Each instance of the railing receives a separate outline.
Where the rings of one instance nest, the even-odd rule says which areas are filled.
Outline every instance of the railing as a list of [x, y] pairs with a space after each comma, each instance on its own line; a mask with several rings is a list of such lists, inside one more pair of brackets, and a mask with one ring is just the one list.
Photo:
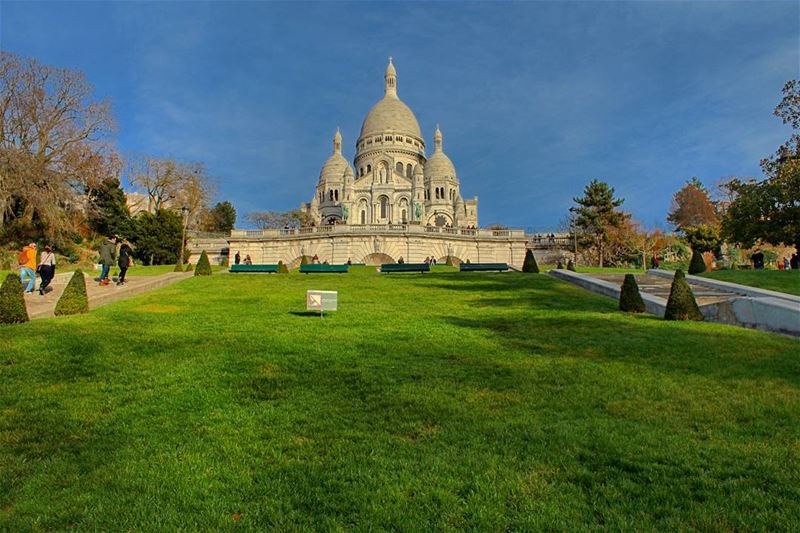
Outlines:
[[344, 224], [285, 229], [247, 230], [233, 230], [230, 235], [231, 239], [266, 238], [295, 238], [323, 234], [327, 235], [336, 234], [413, 234], [435, 234], [468, 238], [521, 239], [526, 238], [524, 230], [519, 229], [501, 230], [479, 229], [453, 227], [425, 226], [413, 222], [406, 224]]

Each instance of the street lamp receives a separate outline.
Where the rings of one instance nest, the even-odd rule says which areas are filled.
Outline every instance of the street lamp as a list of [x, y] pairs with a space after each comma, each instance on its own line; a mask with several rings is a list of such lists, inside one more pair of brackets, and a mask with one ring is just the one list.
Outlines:
[[181, 248], [180, 255], [178, 260], [179, 264], [183, 264], [184, 262], [185, 245], [186, 237], [186, 228], [188, 220], [188, 214], [189, 210], [187, 206], [183, 205], [181, 209], [182, 217], [182, 233]]

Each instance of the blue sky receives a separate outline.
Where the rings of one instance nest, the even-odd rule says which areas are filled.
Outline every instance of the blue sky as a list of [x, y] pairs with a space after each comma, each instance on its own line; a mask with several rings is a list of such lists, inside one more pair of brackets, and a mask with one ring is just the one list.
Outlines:
[[480, 224], [500, 222], [516, 227], [555, 227], [591, 178], [607, 180], [625, 200], [624, 207], [648, 227], [663, 225], [671, 196], [691, 175], [710, 183], [729, 175], [760, 176], [758, 160], [774, 151], [790, 132], [772, 113], [786, 80], [800, 76], [800, 2], [605, 2], [447, 3], [107, 2], [4, 2], [0, 3], [0, 47], [57, 66], [82, 69], [96, 88], [96, 96], [111, 98], [118, 124], [117, 145], [124, 154], [143, 153], [204, 162], [217, 180], [221, 199], [231, 199], [240, 215], [253, 210], [286, 210], [310, 199], [337, 126], [342, 128], [345, 156], [352, 160], [356, 138], [366, 113], [383, 94], [383, 73], [390, 54], [398, 70], [398, 94], [414, 111], [430, 147], [436, 122], [442, 126], [445, 150], [456, 165], [465, 198], [479, 195]]

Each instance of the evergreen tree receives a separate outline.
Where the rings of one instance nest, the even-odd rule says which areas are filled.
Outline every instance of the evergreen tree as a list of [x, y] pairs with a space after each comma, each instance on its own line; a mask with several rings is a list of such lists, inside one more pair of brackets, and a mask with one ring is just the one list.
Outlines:
[[697, 304], [692, 291], [685, 278], [683, 271], [679, 269], [676, 272], [672, 283], [664, 317], [667, 320], [686, 320], [703, 321], [703, 316]]
[[556, 266], [556, 269], [564, 269], [564, 265], [561, 259], [559, 259]]
[[6, 324], [27, 322], [29, 319], [24, 298], [24, 291], [19, 276], [13, 273], [9, 273], [0, 288], [0, 323]]
[[185, 272], [186, 270], [181, 262], [177, 262], [174, 267], [173, 272]]
[[288, 267], [280, 260], [279, 259], [278, 266], [278, 273], [281, 274], [288, 274], [289, 272]]
[[619, 303], [619, 307], [621, 311], [639, 313], [645, 312], [645, 305], [641, 296], [637, 283], [633, 274], [626, 274], [621, 289]]
[[194, 269], [194, 265], [191, 263], [187, 263], [185, 270], [185, 272], [192, 272]]
[[522, 272], [537, 273], [541, 272], [539, 268], [532, 250], [528, 249], [527, 248], [525, 257], [522, 268]]
[[109, 178], [104, 180], [95, 188], [87, 189], [88, 205], [88, 222], [91, 229], [100, 235], [107, 236], [117, 235], [126, 238], [131, 236], [133, 225], [129, 210], [127, 206], [125, 195], [117, 178]]
[[576, 214], [575, 225], [583, 230], [583, 234], [589, 239], [588, 244], [592, 245], [598, 254], [599, 266], [603, 267], [606, 248], [609, 240], [609, 230], [613, 228], [620, 228], [627, 219], [628, 215], [617, 209], [625, 200], [614, 198], [614, 189], [604, 182], [594, 179], [584, 188], [584, 196], [573, 199], [579, 206], [574, 210]]
[[576, 269], [574, 264], [572, 260], [570, 259], [567, 264], [567, 270], [569, 270], [575, 272], [576, 272]]
[[212, 274], [211, 266], [205, 250], [203, 250], [195, 268], [194, 272], [194, 276], [206, 276]]
[[452, 259], [450, 255], [449, 254], [446, 258], [445, 265], [448, 266], [453, 266], [454, 264]]
[[89, 311], [88, 297], [86, 289], [86, 284], [84, 276], [80, 270], [76, 270], [64, 290], [55, 307], [55, 316], [85, 313]]
[[702, 273], [706, 271], [706, 265], [701, 252], [694, 248], [688, 269], [688, 273], [693, 275]]
[[147, 265], [156, 264], [170, 264], [177, 263], [182, 237], [182, 229], [181, 215], [165, 209], [158, 209], [155, 214], [144, 212], [137, 215], [134, 220], [134, 234], [130, 239], [133, 245], [135, 257], [143, 264]]
[[208, 211], [207, 215], [206, 230], [211, 232], [228, 233], [232, 230], [235, 224], [237, 215], [234, 207], [229, 201], [225, 201], [216, 204], [213, 208]]
[[300, 264], [302, 265], [306, 265], [309, 264], [309, 261], [306, 255], [302, 255], [304, 256], [301, 256], [301, 260]]

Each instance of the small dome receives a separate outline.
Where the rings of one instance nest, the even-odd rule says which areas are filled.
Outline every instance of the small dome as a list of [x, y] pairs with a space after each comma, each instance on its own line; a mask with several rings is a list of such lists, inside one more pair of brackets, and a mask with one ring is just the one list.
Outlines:
[[456, 177], [456, 173], [454, 165], [447, 155], [443, 152], [442, 145], [442, 134], [437, 124], [436, 131], [434, 135], [435, 145], [434, 152], [427, 160], [424, 167], [424, 174], [427, 179], [452, 177], [454, 180]]
[[341, 180], [349, 166], [350, 166], [347, 160], [339, 153], [335, 153], [330, 156], [323, 166], [320, 172], [320, 181], [327, 180]]
[[341, 155], [341, 146], [342, 138], [338, 127], [333, 140], [333, 153], [325, 162], [320, 172], [320, 181], [331, 180], [341, 180], [348, 168], [352, 176], [352, 169], [347, 160]]

